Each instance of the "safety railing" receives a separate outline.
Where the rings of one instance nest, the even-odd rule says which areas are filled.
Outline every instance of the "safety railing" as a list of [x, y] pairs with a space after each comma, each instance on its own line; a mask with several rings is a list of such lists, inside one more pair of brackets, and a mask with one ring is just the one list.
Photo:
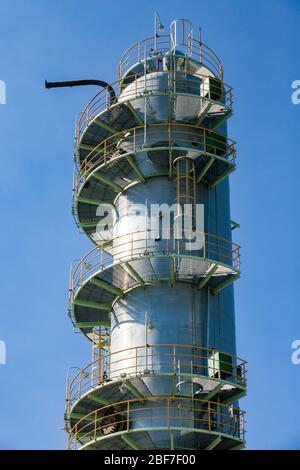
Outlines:
[[85, 394], [96, 388], [112, 381], [127, 378], [141, 376], [141, 374], [176, 375], [182, 379], [197, 376], [204, 376], [214, 380], [221, 380], [246, 388], [246, 361], [227, 353], [220, 352], [216, 349], [190, 345], [166, 344], [156, 344], [154, 345], [140, 346], [117, 351], [112, 353], [103, 350], [101, 356], [80, 370], [71, 380], [67, 388], [67, 395], [68, 411]]
[[213, 131], [203, 127], [177, 123], [173, 124], [154, 124], [148, 127], [142, 126], [138, 126], [115, 134], [102, 141], [92, 150], [88, 154], [76, 170], [75, 186], [74, 189], [77, 195], [89, 175], [98, 167], [115, 159], [121, 158], [125, 158], [129, 155], [142, 151], [174, 150], [178, 155], [178, 151], [187, 151], [196, 155], [203, 154], [216, 158], [222, 158], [233, 163], [236, 157], [235, 142], [223, 134]]
[[[170, 95], [179, 94], [186, 95], [201, 100], [200, 104], [203, 108], [203, 102], [214, 104], [219, 104], [229, 112], [232, 111], [233, 100], [232, 95], [232, 87], [224, 83], [217, 80], [211, 81], [211, 78], [205, 75], [195, 73], [186, 75], [177, 70], [168, 70], [160, 71], [160, 80], [153, 78], [153, 73], [158, 72], [154, 70], [145, 74], [145, 78], [140, 80], [138, 75], [133, 75], [131, 79], [133, 83], [125, 88], [122, 80], [117, 80], [101, 90], [98, 94], [93, 97], [79, 117], [76, 128], [76, 136], [77, 142], [80, 142], [83, 133], [93, 120], [104, 111], [115, 105], [129, 102], [133, 100], [142, 98], [149, 99], [149, 97], [157, 95]], [[115, 93], [115, 98], [111, 97], [111, 88], [113, 88]]]
[[70, 287], [72, 298], [75, 297], [79, 289], [86, 280], [97, 273], [114, 265], [131, 261], [135, 259], [141, 260], [144, 257], [166, 257], [173, 256], [175, 257], [202, 258], [210, 260], [214, 263], [227, 266], [231, 269], [237, 271], [240, 269], [240, 246], [233, 242], [218, 236], [198, 231], [189, 231], [187, 228], [182, 234], [184, 238], [180, 239], [176, 239], [180, 234], [180, 228], [162, 228], [160, 232], [161, 236], [157, 236], [156, 232], [139, 231], [113, 238], [94, 248], [78, 262], [72, 270], [71, 275]]
[[[197, 399], [173, 397], [168, 398], [160, 397], [148, 397], [146, 398], [129, 400], [111, 404], [100, 408], [87, 415], [76, 423], [70, 431], [68, 442], [68, 449], [74, 450], [86, 445], [95, 443], [105, 436], [114, 437], [115, 433], [134, 431], [135, 436], [139, 431], [143, 432], [147, 431], [151, 432], [152, 440], [155, 444], [155, 431], [169, 430], [176, 429], [187, 430], [199, 433], [203, 432], [207, 433], [220, 434], [224, 437], [234, 438], [238, 441], [244, 441], [245, 435], [245, 412], [238, 408], [211, 401]], [[158, 434], [157, 441], [159, 447], [160, 439]]]
[[[177, 54], [173, 47], [171, 35], [162, 35], [157, 37], [152, 37], [144, 39], [134, 44], [127, 49], [121, 58], [119, 64], [119, 78], [121, 79], [136, 65], [152, 59], [168, 56], [168, 54]], [[184, 58], [189, 58], [208, 68], [214, 75], [222, 80], [223, 78], [223, 68], [220, 60], [213, 50], [200, 41], [194, 38], [189, 38], [188, 44], [187, 54]], [[178, 48], [180, 51], [180, 46]]]

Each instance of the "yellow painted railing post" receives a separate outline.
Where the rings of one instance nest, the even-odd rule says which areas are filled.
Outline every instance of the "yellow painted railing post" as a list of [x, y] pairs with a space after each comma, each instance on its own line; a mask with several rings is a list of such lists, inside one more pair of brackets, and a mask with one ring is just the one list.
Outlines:
[[95, 419], [94, 426], [94, 441], [96, 441], [97, 435], [97, 420], [98, 410], [97, 410], [94, 415], [94, 421]]
[[138, 350], [139, 349], [135, 348], [135, 373], [137, 376], [138, 364]]
[[74, 440], [74, 450], [76, 450], [77, 446], [77, 438], [78, 430], [78, 426], [77, 423], [75, 427]]
[[130, 403], [128, 400], [127, 405], [127, 431], [129, 430], [130, 426]]

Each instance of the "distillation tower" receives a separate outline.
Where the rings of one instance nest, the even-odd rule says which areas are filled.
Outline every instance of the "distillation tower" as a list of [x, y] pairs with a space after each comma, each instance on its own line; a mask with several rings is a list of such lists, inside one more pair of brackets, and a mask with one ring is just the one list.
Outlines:
[[[245, 446], [244, 412], [239, 408], [239, 399], [246, 394], [246, 365], [236, 354], [233, 282], [240, 276], [240, 248], [232, 240], [232, 231], [235, 226], [230, 216], [229, 175], [236, 167], [235, 143], [227, 135], [227, 120], [232, 114], [232, 88], [224, 83], [222, 64], [214, 52], [195, 36], [191, 22], [184, 19], [172, 21], [169, 34], [156, 34], [131, 46], [120, 59], [118, 80], [102, 89], [88, 104], [80, 116], [76, 128], [76, 157], [73, 196], [73, 212], [78, 226], [93, 242], [94, 248], [73, 266], [71, 274], [69, 313], [75, 326], [92, 342], [92, 362], [79, 371], [68, 383], [66, 416], [69, 449], [157, 449], [216, 450], [240, 449]], [[195, 215], [197, 206], [203, 208], [203, 227], [192, 224], [193, 234], [199, 230], [199, 247], [193, 244], [188, 234], [181, 238], [175, 235], [176, 211], [171, 211], [167, 228], [163, 223], [164, 215], [162, 208], [156, 215], [157, 229], [154, 234], [149, 225], [151, 207], [170, 207], [174, 204], [177, 209], [188, 203]]]

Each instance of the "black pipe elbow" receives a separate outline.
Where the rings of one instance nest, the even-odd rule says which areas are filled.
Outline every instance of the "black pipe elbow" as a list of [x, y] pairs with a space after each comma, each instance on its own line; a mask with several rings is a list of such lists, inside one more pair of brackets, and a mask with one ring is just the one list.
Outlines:
[[114, 104], [117, 100], [117, 98], [114, 90], [112, 86], [107, 83], [107, 82], [99, 80], [94, 80], [91, 79], [87, 80], [66, 81], [56, 82], [49, 82], [45, 79], [45, 88], [49, 89], [51, 88], [68, 87], [81, 86], [94, 85], [99, 86], [108, 90], [110, 99], [110, 105]]

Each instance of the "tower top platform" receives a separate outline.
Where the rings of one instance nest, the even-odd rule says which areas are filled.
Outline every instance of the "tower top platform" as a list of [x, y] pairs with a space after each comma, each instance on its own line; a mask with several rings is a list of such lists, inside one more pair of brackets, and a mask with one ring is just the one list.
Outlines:
[[[223, 81], [223, 69], [222, 64], [216, 53], [202, 42], [201, 31], [200, 29], [196, 38], [192, 22], [183, 18], [172, 21], [170, 27], [170, 33], [158, 34], [162, 29], [162, 24], [160, 28], [155, 24], [154, 36], [139, 41], [128, 48], [120, 59], [119, 66], [119, 79], [121, 80], [132, 74], [144, 73], [145, 68], [157, 67], [157, 61], [160, 61], [162, 69], [167, 66], [167, 58], [171, 56], [178, 57], [179, 64], [186, 70], [186, 65], [184, 60], [188, 60], [192, 73], [210, 75]], [[171, 68], [174, 68], [174, 64], [171, 64]]]

